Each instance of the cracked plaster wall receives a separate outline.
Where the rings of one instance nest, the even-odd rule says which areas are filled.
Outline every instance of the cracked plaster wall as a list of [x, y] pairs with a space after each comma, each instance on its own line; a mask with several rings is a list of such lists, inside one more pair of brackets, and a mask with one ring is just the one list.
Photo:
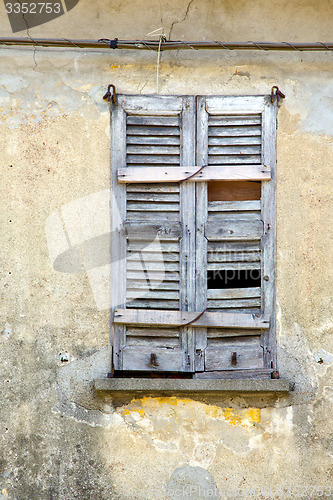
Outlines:
[[[175, 491], [180, 488], [188, 498], [202, 498], [212, 488], [211, 498], [234, 498], [236, 494], [256, 498], [288, 498], [290, 487], [310, 498], [321, 491], [306, 488], [324, 488], [323, 499], [332, 486], [333, 426], [331, 417], [333, 402], [332, 287], [332, 236], [331, 232], [333, 139], [332, 54], [205, 52], [183, 51], [161, 54], [160, 93], [223, 94], [264, 94], [276, 83], [286, 95], [278, 116], [278, 357], [281, 376], [295, 383], [295, 390], [286, 398], [223, 397], [216, 401], [172, 398], [144, 398], [120, 402], [95, 396], [92, 378], [105, 376], [109, 369], [109, 319], [107, 310], [98, 310], [87, 275], [55, 272], [50, 262], [44, 227], [49, 216], [71, 202], [109, 189], [109, 112], [102, 99], [107, 83], [115, 83], [119, 92], [148, 93], [156, 92], [156, 55], [149, 52], [101, 52], [4, 48], [0, 50], [0, 138], [2, 155], [1, 240], [1, 369], [2, 373], [0, 487], [2, 498], [35, 499], [183, 498]], [[133, 16], [133, 2], [81, 1], [69, 14], [29, 31], [30, 36], [61, 36], [71, 38], [98, 38], [103, 36], [138, 39], [161, 26], [171, 39], [330, 41], [333, 3], [308, 1], [285, 2], [243, 1], [137, 2]], [[0, 35], [10, 36], [8, 22], [1, 4]]]

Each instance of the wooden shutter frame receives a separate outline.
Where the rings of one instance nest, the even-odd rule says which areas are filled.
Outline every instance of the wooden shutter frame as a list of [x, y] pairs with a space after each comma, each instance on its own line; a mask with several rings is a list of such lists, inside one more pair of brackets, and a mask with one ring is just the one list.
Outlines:
[[[262, 244], [265, 248], [262, 264], [263, 318], [266, 322], [263, 328], [264, 346], [264, 366], [269, 370], [276, 370], [275, 311], [275, 261], [276, 251], [275, 247], [276, 233], [275, 213], [276, 205], [276, 105], [271, 103], [269, 96], [217, 96], [213, 97], [197, 96], [198, 107], [204, 103], [205, 108], [212, 114], [220, 114], [219, 106], [222, 98], [225, 106], [222, 111], [229, 115], [233, 114], [262, 113], [262, 164], [269, 166], [269, 171], [263, 170], [261, 180], [270, 178], [270, 182], [262, 182], [262, 213], [264, 228]], [[124, 241], [121, 237], [121, 221], [125, 220], [126, 210], [125, 183], [129, 181], [119, 178], [126, 166], [126, 139], [125, 114], [151, 114], [143, 109], [152, 96], [118, 96], [118, 104], [112, 104], [113, 119], [121, 125], [118, 131], [112, 129], [111, 140], [111, 230], [113, 237], [111, 243], [111, 255], [125, 255]], [[126, 294], [126, 282], [122, 283], [117, 279], [119, 267], [125, 276], [127, 266], [123, 258], [118, 261], [113, 256], [111, 265], [111, 304], [112, 338], [114, 349], [120, 353], [125, 344], [125, 325], [119, 319], [125, 311], [119, 305], [123, 304], [122, 299]], [[184, 251], [194, 251], [196, 257], [195, 268], [192, 264], [189, 273], [196, 275], [194, 280], [186, 278], [185, 283], [195, 283], [196, 291], [194, 308], [197, 312], [203, 310], [207, 299], [207, 287], [203, 277], [197, 276], [194, 270], [200, 268], [200, 260], [206, 259], [207, 249], [203, 240], [193, 248], [193, 240], [190, 241]], [[202, 371], [203, 367], [202, 353], [207, 344], [205, 329], [200, 329], [199, 323], [186, 330], [186, 340], [190, 353], [184, 352], [184, 357], [194, 352], [195, 360], [195, 368], [191, 357], [190, 371]], [[196, 226], [197, 235], [204, 230], [205, 213], [200, 215], [199, 207], [207, 206], [207, 191], [202, 174], [198, 179], [192, 178], [187, 184], [191, 183], [191, 190], [195, 190], [197, 215]], [[208, 164], [201, 153], [209, 149], [197, 139], [197, 162], [194, 157], [191, 165], [183, 170], [183, 174], [190, 173], [199, 166]], [[171, 102], [174, 96], [153, 96], [160, 101], [160, 108], [165, 114], [165, 99]], [[188, 302], [188, 294], [193, 294], [193, 290], [187, 285], [186, 293], [183, 294], [182, 303]], [[115, 369], [121, 369], [121, 353], [115, 361]], [[138, 97], [142, 100], [142, 110], [137, 108]], [[122, 99], [127, 99], [126, 112], [122, 105]], [[267, 330], [267, 314], [270, 319], [270, 328]], [[114, 336], [114, 324], [119, 332]], [[210, 177], [207, 168], [206, 178]], [[208, 323], [206, 314], [204, 323]], [[191, 217], [193, 212], [187, 211]]]
[[[111, 334], [113, 346], [113, 361], [115, 370], [123, 370], [123, 351], [126, 346], [126, 326], [128, 322], [121, 324], [117, 321], [116, 307], [126, 307], [126, 246], [125, 233], [131, 228], [131, 223], [126, 223], [126, 187], [124, 183], [120, 183], [117, 174], [119, 169], [127, 170], [126, 161], [126, 115], [157, 116], [174, 116], [181, 115], [181, 127], [180, 164], [186, 167], [195, 163], [195, 98], [191, 96], [140, 96], [118, 95], [116, 103], [111, 104], [111, 234], [111, 252], [113, 264], [111, 268]], [[180, 187], [180, 214], [183, 233], [180, 242], [180, 308], [185, 311], [194, 309], [195, 244], [195, 184], [182, 183]], [[194, 338], [191, 327], [182, 327], [178, 324], [181, 351], [183, 371], [193, 371], [193, 364]], [[139, 172], [145, 170], [139, 166]], [[113, 258], [119, 254], [119, 259]]]

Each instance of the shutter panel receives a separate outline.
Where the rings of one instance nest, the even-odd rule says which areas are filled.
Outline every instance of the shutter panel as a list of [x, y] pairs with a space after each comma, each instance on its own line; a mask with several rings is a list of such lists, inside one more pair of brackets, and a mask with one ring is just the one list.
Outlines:
[[[196, 328], [196, 369], [198, 378], [238, 376], [268, 376], [275, 365], [273, 349], [274, 316], [273, 312], [274, 278], [274, 226], [275, 138], [275, 108], [266, 97], [198, 97], [198, 114], [198, 165], [239, 167], [264, 164], [270, 167], [272, 179], [262, 181], [261, 196], [251, 198], [251, 192], [256, 193], [257, 187], [246, 182], [240, 176], [238, 182], [220, 184], [221, 199], [209, 195], [210, 188], [207, 182], [197, 184], [197, 267], [202, 270], [197, 276], [196, 309], [220, 312], [233, 312], [245, 315], [252, 314], [258, 315], [269, 314], [272, 323], [266, 334], [264, 330], [247, 330], [236, 328]], [[229, 191], [232, 196], [225, 196]], [[264, 278], [270, 277], [267, 283]], [[266, 287], [269, 282], [269, 293]]]
[[[130, 310], [144, 311], [149, 322], [149, 312], [194, 310], [195, 190], [194, 184], [164, 183], [154, 182], [154, 169], [194, 165], [195, 136], [194, 97], [118, 96], [117, 104], [113, 105], [111, 124], [113, 139], [118, 145], [111, 157], [113, 188], [120, 210], [117, 233], [116, 221], [112, 223], [112, 235], [116, 234], [111, 243], [111, 255], [117, 255], [122, 248], [122, 261], [117, 269], [117, 262], [113, 268], [114, 273], [111, 292], [114, 296], [113, 312], [119, 308]], [[170, 371], [179, 372], [193, 370], [193, 355], [194, 343], [189, 328], [155, 326], [149, 327], [138, 324], [117, 324], [113, 324], [114, 349], [114, 365], [116, 370], [135, 371]], [[133, 168], [137, 173], [139, 182], [126, 184], [117, 181], [118, 172]], [[147, 168], [151, 168], [149, 182], [140, 179], [140, 172]], [[113, 208], [111, 219], [115, 216]]]

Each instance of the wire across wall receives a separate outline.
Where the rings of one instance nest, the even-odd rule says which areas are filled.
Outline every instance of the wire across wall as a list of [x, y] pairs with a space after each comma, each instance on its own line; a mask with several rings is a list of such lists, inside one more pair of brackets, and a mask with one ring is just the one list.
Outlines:
[[123, 40], [103, 38], [96, 40], [88, 40], [57, 38], [38, 38], [0, 37], [0, 45], [10, 47], [15, 47], [22, 46], [66, 48], [81, 49], [116, 49], [149, 50], [157, 52], [176, 50], [243, 50], [266, 51], [313, 51], [317, 52], [328, 51], [333, 51], [333, 42], [309, 42], [305, 43], [299, 42], [258, 42], [254, 41], [240, 42], [200, 41], [169, 41], [164, 38], [157, 40]]

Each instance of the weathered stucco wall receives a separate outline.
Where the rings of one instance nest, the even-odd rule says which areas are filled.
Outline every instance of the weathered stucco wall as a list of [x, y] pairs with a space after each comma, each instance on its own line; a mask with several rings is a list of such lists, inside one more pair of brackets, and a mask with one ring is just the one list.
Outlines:
[[[322, 54], [213, 51], [164, 53], [161, 58], [159, 87], [162, 94], [267, 94], [275, 83], [287, 94], [278, 114], [278, 216], [278, 282], [278, 354], [280, 375], [295, 384], [295, 390], [285, 398], [222, 397], [217, 401], [145, 397], [115, 404], [109, 397], [99, 398], [94, 394], [92, 380], [109, 372], [109, 316], [107, 307], [99, 300], [107, 285], [107, 262], [99, 276], [97, 269], [99, 247], [80, 273], [59, 272], [73, 269], [80, 260], [58, 264], [59, 271], [52, 268], [52, 261], [67, 248], [67, 240], [62, 241], [65, 226], [72, 244], [81, 244], [107, 231], [108, 220], [104, 210], [109, 181], [109, 110], [102, 98], [108, 83], [115, 83], [119, 93], [156, 93], [156, 53], [110, 51], [104, 53], [73, 50], [22, 49], [4, 48], [0, 50], [0, 138], [2, 155], [1, 238], [1, 372], [2, 376], [0, 489], [3, 498], [21, 499], [204, 498], [224, 497], [283, 498], [304, 494], [306, 498], [331, 498], [333, 489], [333, 437], [332, 250], [331, 216], [332, 210], [333, 115], [332, 54]], [[329, 1], [266, 2], [260, 1], [206, 2], [202, 0], [163, 2], [81, 2], [63, 17], [29, 31], [30, 36], [81, 38], [115, 37], [136, 39], [162, 26], [172, 39], [303, 41], [330, 41], [333, 6]], [[1, 4], [0, 35], [11, 36], [10, 27]]]

